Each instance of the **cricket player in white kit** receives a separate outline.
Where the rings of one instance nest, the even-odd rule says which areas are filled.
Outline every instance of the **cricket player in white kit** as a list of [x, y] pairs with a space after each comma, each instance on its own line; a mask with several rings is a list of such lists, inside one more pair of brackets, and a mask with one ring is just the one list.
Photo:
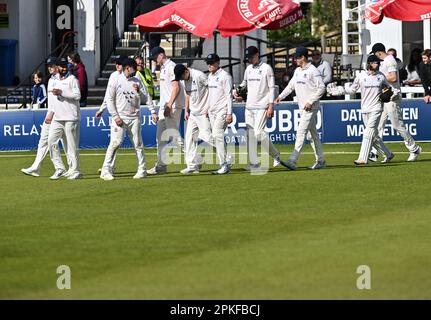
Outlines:
[[111, 124], [111, 140], [107, 150], [100, 178], [107, 181], [114, 180], [113, 171], [115, 156], [125, 137], [126, 131], [130, 139], [134, 146], [138, 162], [138, 167], [137, 172], [133, 178], [140, 179], [146, 177], [146, 168], [144, 148], [141, 131], [141, 122], [140, 104], [147, 104], [154, 121], [157, 117], [151, 97], [146, 88], [139, 79], [133, 76], [137, 69], [135, 60], [129, 58], [123, 59], [123, 72], [110, 85], [107, 89], [106, 100], [108, 106], [108, 110], [113, 120]]
[[[383, 109], [383, 105], [380, 99], [380, 95], [384, 85], [390, 86], [383, 73], [379, 72], [380, 59], [374, 55], [370, 55], [367, 60], [367, 70], [362, 72], [354, 79], [353, 84], [345, 87], [339, 86], [337, 87], [335, 83], [328, 85], [327, 89], [329, 94], [334, 95], [344, 95], [345, 93], [352, 94], [360, 90], [361, 94], [361, 111], [364, 124], [365, 125], [359, 157], [353, 162], [358, 166], [367, 164], [368, 158], [373, 145], [379, 153], [384, 154], [387, 160], [384, 162], [389, 162], [395, 156], [384, 144], [381, 138], [378, 134], [378, 127]], [[398, 94], [398, 91], [392, 94]]]
[[[274, 114], [273, 108], [275, 95], [275, 84], [274, 73], [271, 67], [260, 59], [258, 47], [250, 46], [245, 51], [245, 58], [248, 60], [249, 64], [245, 71], [243, 82], [239, 85], [242, 87], [247, 86], [247, 99], [245, 113], [245, 120], [247, 128], [248, 151], [250, 164], [248, 168], [251, 170], [259, 169], [257, 154], [257, 141], [260, 140], [262, 145], [274, 160], [274, 167], [280, 163], [285, 164], [280, 161], [280, 153], [275, 147], [265, 130], [268, 118], [272, 118]], [[235, 99], [239, 99], [238, 93], [234, 91]]]
[[[115, 59], [115, 65], [116, 71], [112, 72], [110, 76], [108, 81], [107, 88], [115, 81], [118, 79], [119, 75], [121, 75], [122, 71], [122, 62], [128, 57], [124, 56], [119, 56], [119, 57]], [[95, 114], [96, 118], [100, 118], [104, 112], [107, 108], [107, 104], [106, 99], [105, 99], [104, 99], [99, 109]], [[105, 94], [105, 98], [106, 98], [106, 92]]]
[[227, 125], [233, 122], [232, 111], [232, 91], [233, 83], [231, 75], [220, 67], [220, 59], [218, 55], [214, 53], [207, 55], [206, 61], [209, 72], [208, 78], [209, 102], [209, 108], [208, 113], [212, 130], [212, 135], [216, 148], [217, 155], [219, 160], [220, 166], [218, 170], [213, 172], [213, 174], [225, 174], [229, 172], [232, 164], [232, 156], [226, 152], [226, 143], [224, 135]]
[[49, 111], [45, 121], [51, 124], [48, 137], [48, 143], [51, 159], [55, 168], [55, 173], [49, 178], [52, 180], [57, 180], [66, 174], [65, 167], [61, 158], [60, 152], [58, 152], [58, 144], [60, 139], [65, 139], [67, 146], [66, 150], [69, 164], [69, 169], [67, 175], [69, 180], [73, 180], [83, 178], [80, 169], [79, 157], [80, 107], [79, 102], [81, 95], [78, 80], [73, 75], [68, 74], [67, 65], [67, 60], [63, 58], [59, 60], [58, 66], [60, 77], [55, 83], [51, 91], [54, 96], [53, 101], [53, 110]]
[[[36, 157], [33, 163], [29, 168], [24, 168], [20, 170], [25, 174], [36, 177], [40, 177], [40, 168], [44, 159], [49, 152], [48, 143], [49, 127], [50, 129], [51, 124], [46, 123], [45, 118], [41, 128], [40, 137]], [[48, 82], [48, 96], [47, 103], [48, 109], [46, 117], [50, 111], [53, 112], [53, 107], [54, 99], [58, 98], [52, 94], [52, 90], [55, 86], [56, 81], [59, 79], [59, 74], [57, 64], [59, 59], [55, 57], [50, 57], [46, 62], [49, 72], [51, 76]], [[65, 150], [67, 150], [67, 146], [64, 140], [61, 141]], [[53, 151], [60, 153], [59, 147]]]
[[199, 173], [202, 160], [198, 156], [198, 139], [200, 139], [211, 145], [212, 145], [211, 139], [212, 141], [210, 123], [208, 116], [208, 80], [204, 73], [198, 70], [192, 68], [188, 68], [181, 64], [177, 64], [174, 69], [175, 77], [175, 81], [184, 81], [184, 85], [187, 96], [186, 97], [186, 108], [184, 116], [184, 120], [187, 121], [187, 126], [185, 136], [185, 155], [187, 166], [188, 167], [180, 171], [183, 174]]
[[164, 48], [156, 47], [151, 50], [150, 56], [157, 64], [161, 66], [160, 77], [160, 107], [158, 115], [157, 130], [157, 155], [158, 159], [156, 165], [148, 171], [149, 176], [167, 172], [166, 153], [168, 144], [170, 139], [181, 147], [182, 141], [179, 131], [182, 111], [185, 106], [185, 94], [184, 89], [180, 81], [176, 81], [174, 71], [176, 64], [166, 56]]
[[[372, 53], [376, 55], [381, 60], [383, 60], [380, 65], [380, 70], [385, 76], [394, 91], [400, 92], [392, 98], [390, 102], [384, 103], [384, 107], [379, 126], [379, 134], [382, 138], [384, 130], [388, 117], [393, 127], [400, 135], [403, 139], [406, 146], [410, 153], [407, 161], [415, 161], [423, 149], [417, 144], [408, 131], [402, 119], [402, 114], [400, 105], [401, 103], [401, 95], [399, 75], [396, 61], [394, 57], [386, 53], [385, 46], [381, 43], [375, 43], [372, 48]], [[371, 154], [370, 160], [375, 161], [378, 160]]]
[[326, 88], [323, 82], [320, 72], [308, 60], [308, 50], [303, 47], [296, 48], [295, 57], [299, 67], [296, 69], [292, 78], [286, 87], [276, 100], [276, 103], [279, 103], [290, 94], [295, 91], [300, 112], [300, 122], [297, 131], [294, 150], [289, 159], [283, 163], [291, 170], [296, 170], [296, 164], [306, 139], [309, 132], [311, 139], [311, 145], [315, 153], [316, 163], [308, 169], [319, 169], [324, 168], [326, 164], [322, 146], [316, 127], [317, 121], [317, 116], [320, 109], [320, 98], [326, 92]]

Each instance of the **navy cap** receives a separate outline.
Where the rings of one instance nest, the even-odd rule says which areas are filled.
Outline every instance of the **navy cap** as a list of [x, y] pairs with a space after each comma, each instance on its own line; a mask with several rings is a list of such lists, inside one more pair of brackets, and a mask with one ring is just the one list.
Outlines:
[[187, 68], [182, 64], [177, 64], [174, 69], [175, 79], [175, 81], [179, 81], [182, 80], [182, 77]]
[[67, 59], [63, 57], [64, 58], [57, 58], [57, 65], [60, 66], [67, 66], [68, 64], [68, 63]]
[[373, 63], [375, 62], [380, 63], [381, 61], [377, 56], [373, 54], [373, 55], [368, 56], [367, 61], [367, 63]]
[[259, 51], [257, 47], [255, 46], [248, 46], [250, 47], [246, 48], [244, 54], [245, 58], [250, 58], [254, 56], [255, 54], [259, 53]]
[[155, 47], [151, 50], [150, 54], [150, 58], [151, 60], [155, 60], [159, 54], [164, 53], [165, 53], [165, 51], [162, 47], [156, 46], [158, 47]]
[[373, 45], [371, 53], [375, 54], [377, 52], [386, 52], [385, 46], [381, 43], [377, 43]]
[[128, 57], [124, 55], [122, 55], [118, 56], [115, 60], [115, 64], [120, 65], [122, 65], [124, 60], [127, 58], [128, 58]]
[[219, 62], [220, 61], [220, 57], [215, 53], [210, 53], [212, 54], [209, 54], [205, 60], [207, 64], [212, 64], [216, 62]]
[[136, 71], [137, 67], [137, 64], [135, 60], [131, 58], [127, 57], [128, 58], [123, 59], [122, 64], [123, 68], [127, 67], [128, 66], [133, 67]]
[[308, 49], [304, 47], [297, 47], [294, 54], [295, 57], [298, 58], [302, 56], [304, 56], [308, 58]]
[[49, 57], [46, 62], [46, 65], [50, 66], [51, 65], [58, 65], [58, 58], [56, 57]]

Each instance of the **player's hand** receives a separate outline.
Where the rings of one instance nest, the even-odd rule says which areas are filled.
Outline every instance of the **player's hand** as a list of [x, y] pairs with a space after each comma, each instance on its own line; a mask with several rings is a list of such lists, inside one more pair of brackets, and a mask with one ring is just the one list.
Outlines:
[[227, 114], [225, 118], [225, 122], [228, 124], [231, 124], [233, 122], [233, 118], [232, 114]]
[[140, 89], [138, 84], [134, 83], [136, 84], [133, 84], [134, 89], [138, 92], [139, 92], [139, 88]]
[[304, 110], [308, 112], [308, 110], [309, 112], [312, 108], [311, 104], [307, 103], [306, 103], [304, 107]]
[[152, 113], [151, 116], [152, 114], [152, 119], [154, 123], [157, 123], [159, 119], [159, 118], [157, 114], [158, 113]]
[[51, 124], [53, 118], [53, 114], [48, 114], [45, 119], [45, 123], [47, 124]]
[[56, 96], [60, 96], [62, 94], [62, 90], [60, 89], [53, 89], [52, 92], [52, 94]]
[[275, 99], [274, 103], [276, 104], [279, 104], [282, 100], [280, 96], [279, 96]]
[[115, 119], [115, 123], [118, 124], [116, 125], [120, 127], [123, 126], [124, 122], [123, 121], [120, 117], [116, 117]]
[[97, 119], [101, 118], [101, 117], [103, 113], [103, 111], [97, 111], [95, 115], [95, 116]]
[[425, 103], [428, 103], [426, 104], [431, 103], [431, 96], [427, 95], [429, 96], [425, 96], [424, 99]]
[[168, 103], [166, 103], [164, 107], [164, 115], [165, 117], [169, 117], [171, 115], [172, 109], [172, 104]]
[[268, 106], [267, 111], [266, 109], [266, 114], [267, 118], [272, 118], [274, 116], [274, 112], [273, 105], [271, 102]]
[[189, 112], [185, 111], [184, 114], [184, 121], [188, 121], [189, 117]]

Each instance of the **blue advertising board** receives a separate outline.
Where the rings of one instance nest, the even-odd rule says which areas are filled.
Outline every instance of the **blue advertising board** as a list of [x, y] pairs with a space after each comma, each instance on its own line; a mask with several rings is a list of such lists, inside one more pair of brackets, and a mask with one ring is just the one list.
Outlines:
[[[324, 143], [353, 142], [361, 142], [362, 134], [364, 128], [360, 111], [360, 101], [322, 101], [322, 111], [319, 113], [317, 126], [320, 137]], [[25, 150], [33, 150], [37, 148], [40, 133], [46, 110], [0, 111], [0, 151]], [[80, 147], [83, 149], [106, 148], [109, 143], [111, 119], [106, 112], [100, 120], [95, 118], [96, 108], [81, 108]], [[267, 130], [273, 142], [284, 144], [294, 143], [296, 130], [300, 119], [300, 114], [296, 103], [288, 102], [276, 106], [274, 118], [269, 120], [267, 124]], [[431, 141], [431, 127], [429, 123], [431, 119], [431, 107], [425, 104], [422, 99], [403, 99], [402, 104], [402, 115], [407, 126], [414, 139], [420, 141]], [[245, 143], [245, 135], [244, 104], [234, 104], [234, 121], [228, 128], [226, 132], [226, 142], [231, 143]], [[151, 116], [147, 108], [142, 107], [141, 111], [142, 121], [142, 134], [145, 147], [156, 147], [156, 125], [151, 120]], [[384, 133], [384, 141], [401, 141], [401, 137], [393, 130], [389, 120]], [[127, 137], [122, 147], [132, 147]], [[184, 123], [182, 123], [180, 132], [184, 132]]]

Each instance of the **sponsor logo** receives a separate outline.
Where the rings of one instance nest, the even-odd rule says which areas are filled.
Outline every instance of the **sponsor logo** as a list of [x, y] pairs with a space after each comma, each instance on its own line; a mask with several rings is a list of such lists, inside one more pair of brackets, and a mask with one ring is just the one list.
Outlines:
[[190, 31], [194, 31], [196, 27], [196, 26], [186, 20], [178, 15], [174, 14], [172, 15], [171, 16], [171, 21], [174, 22], [184, 28], [185, 30]]
[[238, 11], [244, 20], [255, 26], [259, 28], [263, 27], [281, 17], [282, 13], [280, 6], [276, 1], [272, 0], [262, 0], [258, 2], [252, 2], [251, 4], [249, 0], [237, 0]]

